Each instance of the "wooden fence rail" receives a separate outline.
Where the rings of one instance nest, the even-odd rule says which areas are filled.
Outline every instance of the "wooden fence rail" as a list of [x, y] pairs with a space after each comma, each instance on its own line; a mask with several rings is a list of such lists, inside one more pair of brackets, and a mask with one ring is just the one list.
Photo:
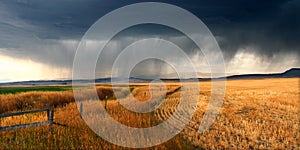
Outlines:
[[37, 122], [25, 124], [20, 124], [8, 126], [0, 126], [0, 132], [4, 131], [20, 129], [22, 128], [35, 127], [49, 125], [50, 129], [52, 125], [52, 124], [61, 125], [61, 126], [65, 126], [65, 125], [58, 123], [57, 123], [53, 121], [54, 115], [54, 110], [51, 110], [49, 104], [47, 104], [46, 107], [46, 109], [37, 110], [33, 110], [21, 112], [12, 113], [4, 114], [0, 114], [0, 119], [3, 118], [17, 116], [28, 114], [43, 112], [47, 112], [47, 120], [42, 122]]

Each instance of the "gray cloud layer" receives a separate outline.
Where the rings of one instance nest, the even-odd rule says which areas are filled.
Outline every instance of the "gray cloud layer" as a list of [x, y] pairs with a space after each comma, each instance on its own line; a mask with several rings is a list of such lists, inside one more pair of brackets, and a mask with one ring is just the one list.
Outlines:
[[[58, 67], [71, 67], [76, 47], [81, 38], [87, 29], [99, 18], [114, 9], [130, 4], [142, 1], [136, 1], [96, 0], [67, 0], [63, 1], [59, 0], [46, 1], [34, 0], [4, 0], [0, 2], [0, 48], [5, 50], [0, 53], [18, 58], [29, 58], [36, 61]], [[286, 54], [297, 56], [296, 65], [300, 65], [299, 59], [300, 47], [300, 0], [266, 1], [252, 0], [254, 1], [236, 0], [225, 1], [221, 0], [214, 0], [200, 1], [196, 0], [178, 1], [168, 1], [164, 0], [159, 2], [165, 2], [177, 5], [190, 11], [196, 15], [206, 23], [216, 37], [225, 56], [226, 62], [230, 62], [241, 49], [247, 52], [252, 53], [274, 64], [273, 66], [277, 66]], [[124, 45], [126, 37], [162, 37], [168, 39], [182, 36], [172, 31], [160, 30], [161, 28], [153, 27], [155, 28], [139, 28], [119, 38], [120, 45]], [[188, 40], [181, 38], [177, 43], [181, 42], [186, 44], [184, 49], [194, 55], [196, 49]], [[170, 16], [170, 19], [181, 19], [174, 16]], [[158, 35], [152, 33], [157, 30]]]

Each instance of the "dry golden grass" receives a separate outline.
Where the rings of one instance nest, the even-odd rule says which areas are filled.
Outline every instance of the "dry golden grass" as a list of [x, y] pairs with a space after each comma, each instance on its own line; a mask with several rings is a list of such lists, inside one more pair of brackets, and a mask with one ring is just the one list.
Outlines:
[[40, 92], [32, 91], [34, 92], [29, 92], [13, 94], [0, 95], [0, 113], [8, 112], [13, 111], [19, 110], [38, 109], [45, 108], [46, 104], [48, 104], [52, 106], [56, 105], [58, 106], [62, 106], [68, 103], [73, 102], [74, 102], [74, 97], [72, 92], [71, 91], [59, 92]]
[[[202, 134], [198, 134], [198, 128], [210, 97], [210, 93], [204, 91], [210, 88], [210, 82], [205, 82], [201, 83], [201, 89], [204, 89], [201, 93], [200, 99], [198, 103], [198, 108], [187, 128], [182, 133], [186, 139], [195, 145], [207, 149], [221, 148], [256, 149], [265, 149], [269, 148], [274, 149], [294, 149], [299, 148], [299, 142], [297, 141], [299, 130], [299, 120], [298, 116], [299, 98], [299, 78], [292, 79], [269, 79], [247, 80], [236, 80], [228, 81], [227, 84], [226, 94], [223, 106], [219, 115], [209, 130]], [[157, 112], [160, 119], [166, 118], [165, 115], [170, 115], [170, 113], [165, 113], [163, 108]], [[173, 101], [169, 101], [170, 105], [176, 104], [176, 97]]]
[[[299, 110], [299, 78], [293, 78], [289, 79], [266, 79], [244, 80], [235, 80], [227, 81], [225, 99], [220, 113], [214, 123], [207, 131], [202, 134], [198, 132], [199, 125], [210, 99], [211, 89], [211, 82], [200, 82], [200, 97], [198, 103], [198, 108], [186, 128], [177, 136], [165, 143], [148, 149], [193, 149], [199, 147], [206, 149], [234, 148], [241, 149], [296, 149], [300, 146], [297, 140], [299, 131], [299, 118], [298, 114]], [[22, 103], [22, 110], [27, 109], [33, 109], [43, 107], [47, 103], [58, 103], [55, 113], [55, 121], [66, 125], [68, 127], [54, 126], [52, 134], [48, 134], [48, 127], [41, 127], [10, 131], [0, 133], [0, 149], [52, 149], [127, 149], [109, 143], [104, 140], [91, 131], [85, 123], [79, 116], [78, 110], [71, 92], [29, 92], [12, 95], [0, 95], [2, 112], [19, 111], [18, 103]], [[109, 95], [109, 99], [107, 107], [107, 112], [117, 121], [125, 125], [138, 128], [154, 126], [166, 120], [172, 115], [178, 104], [181, 91], [177, 89], [180, 87], [178, 83], [167, 83], [168, 95], [162, 105], [152, 113], [141, 114], [130, 111], [121, 106], [115, 99], [115, 95], [111, 91], [110, 85], [99, 85], [97, 91], [99, 95]], [[137, 99], [144, 102], [150, 98], [159, 98], [162, 94], [159, 86], [155, 87], [150, 90], [146, 83], [139, 83], [130, 85], [132, 95]], [[21, 117], [7, 118], [1, 120], [1, 125], [8, 125], [45, 120], [45, 115], [41, 113], [31, 115], [26, 115]], [[126, 101], [129, 91], [121, 88], [116, 91], [121, 94]], [[179, 115], [177, 121], [182, 121]], [[185, 83], [188, 84], [196, 84], [194, 83]]]
[[[54, 125], [51, 135], [48, 131], [48, 127], [40, 127], [24, 129], [12, 131], [8, 131], [0, 133], [0, 149], [129, 149], [111, 144], [95, 134], [85, 123], [80, 117], [76, 103], [72, 102], [73, 103], [65, 103], [65, 105], [58, 106], [55, 110], [55, 114], [54, 121], [68, 126], [66, 127], [58, 126]], [[111, 100], [113, 95], [108, 102], [107, 112], [116, 120], [126, 125], [139, 128], [152, 126], [158, 122], [152, 113], [146, 114], [138, 114], [130, 111], [121, 106], [116, 100]], [[32, 115], [26, 115], [19, 117], [10, 117], [1, 120], [2, 125], [10, 125], [40, 121], [46, 120], [44, 113], [37, 113]], [[171, 140], [155, 147], [149, 148], [147, 149], [190, 149], [195, 147], [189, 144], [179, 135]], [[109, 94], [110, 86], [99, 86], [97, 90], [98, 93], [102, 93]], [[10, 111], [15, 110], [15, 107], [9, 107]], [[52, 93], [52, 95], [61, 94], [61, 92]], [[12, 95], [2, 95], [5, 100], [5, 96], [12, 97]], [[116, 91], [122, 93], [121, 88]], [[21, 95], [16, 94], [15, 96], [19, 96]], [[48, 95], [48, 92], [44, 93]], [[36, 92], [31, 92], [32, 94]]]

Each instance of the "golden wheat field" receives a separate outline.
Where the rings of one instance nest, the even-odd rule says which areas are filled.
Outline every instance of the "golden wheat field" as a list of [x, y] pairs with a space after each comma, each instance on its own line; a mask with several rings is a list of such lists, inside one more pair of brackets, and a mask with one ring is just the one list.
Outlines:
[[[195, 112], [188, 124], [179, 134], [170, 140], [154, 147], [146, 148], [150, 149], [257, 149], [300, 149], [299, 134], [299, 100], [300, 96], [299, 85], [299, 78], [284, 78], [282, 79], [260, 79], [238, 80], [230, 80], [226, 81], [226, 92], [222, 107], [216, 119], [210, 127], [203, 133], [199, 133], [198, 129], [211, 96], [211, 83], [208, 81], [196, 83], [183, 83], [186, 84], [199, 84], [200, 90], [195, 92], [199, 95]], [[8, 113], [28, 110], [43, 109], [47, 103], [55, 110], [54, 121], [67, 126], [61, 126], [53, 125], [50, 131], [48, 126], [29, 128], [0, 132], [0, 149], [128, 149], [110, 143], [100, 137], [91, 130], [80, 116], [78, 107], [74, 100], [73, 91], [44, 92], [33, 91], [13, 94], [4, 94], [0, 95], [0, 113], [4, 114]], [[126, 89], [121, 85], [114, 93], [110, 85], [105, 84], [97, 85], [97, 91], [100, 99], [108, 98], [106, 110], [110, 115], [115, 120], [127, 126], [139, 128], [145, 128], [157, 125], [165, 121], [173, 115], [178, 105], [182, 91], [180, 90], [181, 84], [175, 82], [171, 83], [165, 83], [166, 95], [162, 92], [160, 85], [155, 85], [150, 88], [147, 83], [130, 83], [130, 89]], [[120, 104], [116, 97], [120, 98], [128, 105], [131, 98], [129, 93], [138, 100], [144, 102], [154, 98], [154, 102], [163, 99], [163, 103], [152, 112], [148, 113], [136, 113], [125, 108]], [[45, 113], [37, 113], [14, 117], [0, 118], [1, 126], [7, 126], [11, 125], [42, 121], [47, 119]], [[145, 139], [142, 137], [130, 140], [133, 144]], [[178, 122], [185, 121], [179, 116], [175, 116]], [[91, 102], [90, 106], [97, 105], [95, 102]], [[96, 113], [91, 111], [85, 110], [89, 114]], [[100, 101], [101, 105], [105, 105], [105, 101]], [[130, 132], [127, 137], [130, 138]]]

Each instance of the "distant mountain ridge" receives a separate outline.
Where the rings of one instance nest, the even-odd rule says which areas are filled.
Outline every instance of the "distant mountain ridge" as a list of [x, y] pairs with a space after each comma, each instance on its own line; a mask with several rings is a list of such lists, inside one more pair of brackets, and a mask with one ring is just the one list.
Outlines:
[[225, 78], [230, 79], [242, 79], [259, 78], [289, 78], [300, 77], [300, 68], [292, 68], [282, 73], [265, 74], [248, 74], [236, 75], [228, 76]]
[[[300, 77], [300, 68], [292, 68], [282, 73], [264, 74], [250, 74], [234, 75], [225, 77], [215, 78], [218, 79], [245, 79], [266, 78], [291, 78]], [[71, 80], [38, 80], [36, 81], [25, 81], [6, 83], [0, 83], [0, 86], [12, 86], [16, 85], [25, 86], [29, 86], [50, 85], [71, 85], [73, 81]], [[100, 78], [93, 80], [77, 80], [73, 82], [80, 83], [89, 83], [93, 81], [97, 83], [101, 83], [120, 82], [128, 82], [126, 81], [133, 82], [137, 82], [135, 83], [142, 82], [150, 82], [155, 79], [158, 79], [156, 78], [144, 78], [132, 77], [128, 79], [122, 78]], [[168, 82], [168, 81], [172, 82], [173, 81], [178, 81], [181, 79], [169, 78], [161, 78], [161, 80]], [[198, 78], [199, 81], [202, 81], [211, 80], [211, 78]], [[192, 81], [191, 79], [187, 78], [182, 80], [184, 81]]]
[[293, 68], [289, 70], [288, 70], [282, 74], [284, 75], [292, 77], [300, 77], [300, 68]]

